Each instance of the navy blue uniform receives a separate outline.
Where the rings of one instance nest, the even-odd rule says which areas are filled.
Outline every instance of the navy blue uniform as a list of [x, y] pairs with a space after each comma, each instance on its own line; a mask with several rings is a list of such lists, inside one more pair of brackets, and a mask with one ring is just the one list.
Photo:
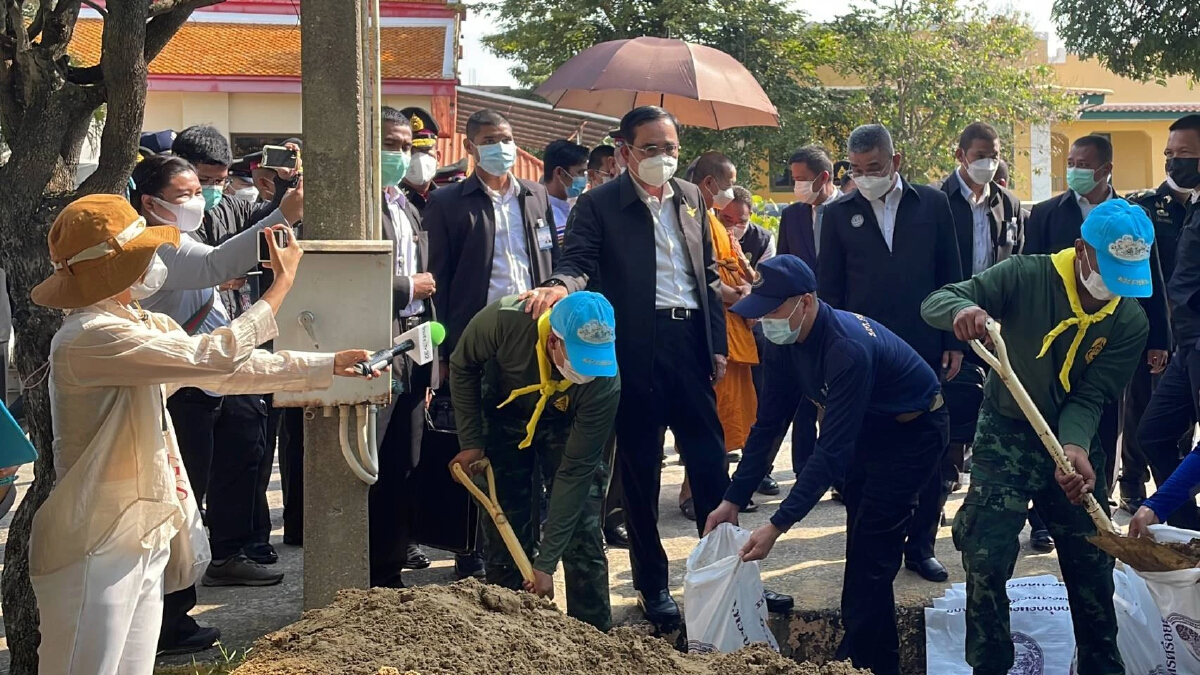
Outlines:
[[948, 443], [948, 416], [941, 404], [940, 385], [932, 369], [915, 350], [885, 327], [867, 317], [834, 309], [822, 301], [812, 328], [804, 343], [767, 346], [763, 403], [726, 498], [743, 507], [767, 471], [772, 441], [791, 421], [801, 397], [808, 397], [826, 409], [812, 457], [804, 464], [791, 491], [770, 522], [785, 531], [808, 514], [835, 480], [845, 475], [843, 496], [847, 510], [847, 559], [842, 599], [842, 619], [847, 632], [836, 655], [840, 659], [850, 658], [856, 667], [869, 668], [879, 675], [899, 675], [899, 649], [892, 584], [900, 567], [906, 532], [920, 491], [930, 480]]

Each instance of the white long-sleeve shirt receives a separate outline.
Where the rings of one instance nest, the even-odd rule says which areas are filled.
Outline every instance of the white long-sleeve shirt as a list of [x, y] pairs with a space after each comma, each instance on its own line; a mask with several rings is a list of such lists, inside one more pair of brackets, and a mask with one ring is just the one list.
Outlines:
[[31, 576], [46, 575], [80, 561], [118, 531], [133, 531], [146, 549], [165, 548], [182, 525], [182, 515], [168, 453], [178, 456], [178, 444], [164, 403], [171, 392], [183, 386], [195, 386], [225, 394], [327, 389], [333, 378], [333, 355], [263, 351], [255, 348], [278, 334], [271, 307], [260, 301], [232, 323], [209, 334], [189, 336], [167, 315], [138, 311], [109, 299], [89, 307], [69, 312], [51, 344], [49, 388], [53, 418], [56, 486], [33, 520], [29, 559]]

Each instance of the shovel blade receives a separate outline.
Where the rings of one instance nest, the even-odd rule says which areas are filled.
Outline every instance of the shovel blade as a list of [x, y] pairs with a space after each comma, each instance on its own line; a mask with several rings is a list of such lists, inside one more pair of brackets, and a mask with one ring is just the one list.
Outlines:
[[1092, 544], [1139, 572], [1160, 572], [1173, 571], [1197, 567], [1200, 560], [1190, 557], [1171, 548], [1146, 538], [1135, 539], [1118, 535], [1110, 532], [1101, 531], [1096, 535], [1087, 538]]

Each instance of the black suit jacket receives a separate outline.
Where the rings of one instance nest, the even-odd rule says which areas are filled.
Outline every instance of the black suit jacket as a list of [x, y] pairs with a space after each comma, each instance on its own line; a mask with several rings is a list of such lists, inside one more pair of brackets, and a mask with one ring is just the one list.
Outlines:
[[[616, 347], [624, 391], [644, 396], [649, 394], [650, 378], [655, 349], [675, 349], [678, 345], [660, 345], [655, 342], [655, 302], [657, 281], [654, 230], [654, 223], [650, 212], [638, 195], [630, 175], [626, 174], [580, 196], [568, 220], [562, 258], [553, 276], [572, 293], [587, 288], [602, 293], [614, 307], [617, 333]], [[674, 192], [673, 203], [697, 284], [700, 310], [708, 317], [706, 337], [711, 354], [728, 354], [725, 311], [720, 294], [720, 279], [713, 251], [711, 230], [699, 188], [683, 180], [673, 179], [670, 183]]]
[[[1022, 251], [1025, 235], [1025, 214], [1021, 208], [1020, 200], [1008, 190], [991, 182], [988, 203], [988, 218], [991, 228], [991, 236], [994, 265]], [[974, 217], [972, 207], [962, 193], [962, 182], [956, 171], [942, 182], [941, 189], [947, 195], [954, 221], [960, 252], [961, 266], [964, 277], [972, 277], [974, 258]]]
[[761, 261], [763, 255], [771, 244], [771, 234], [761, 226], [750, 223], [739, 242], [752, 268], [756, 268]]
[[[429, 242], [429, 266], [437, 285], [434, 302], [438, 316], [446, 328], [446, 338], [442, 346], [442, 354], [450, 355], [471, 318], [486, 306], [494, 256], [495, 218], [493, 203], [477, 175], [473, 174], [463, 182], [447, 185], [431, 192], [423, 213], [424, 226]], [[559, 248], [554, 239], [553, 219], [544, 185], [516, 178], [518, 182], [519, 198], [530, 261], [533, 288], [549, 279], [559, 256]], [[550, 227], [550, 245], [544, 249], [539, 247], [537, 232], [538, 227]]]
[[819, 296], [834, 307], [861, 314], [879, 321], [907, 342], [939, 373], [943, 351], [964, 351], [965, 346], [950, 333], [937, 330], [923, 321], [920, 314], [920, 304], [929, 294], [947, 284], [961, 281], [963, 276], [953, 218], [946, 195], [937, 189], [905, 181], [896, 219], [892, 250], [888, 249], [870, 203], [858, 190], [834, 201], [824, 211], [819, 268]]
[[[1075, 192], [1068, 190], [1061, 195], [1039, 203], [1033, 207], [1027, 225], [1026, 243], [1023, 252], [1027, 254], [1052, 254], [1073, 246], [1080, 237], [1083, 218]], [[1160, 264], [1158, 242], [1152, 246], [1150, 259], [1153, 289], [1152, 297], [1139, 299], [1139, 303], [1147, 315], [1150, 329], [1146, 349], [1169, 350], [1171, 346], [1171, 331], [1166, 299], [1165, 286]]]
[[814, 206], [803, 202], [796, 202], [782, 210], [780, 217], [779, 239], [777, 245], [777, 254], [782, 255], [789, 254], [799, 257], [806, 262], [813, 271], [817, 274], [819, 262], [813, 225]]
[[[393, 375], [403, 383], [406, 391], [412, 391], [415, 386], [423, 389], [429, 378], [430, 366], [415, 366], [411, 360], [402, 355], [393, 359]], [[416, 273], [428, 272], [428, 235], [423, 230], [420, 212], [413, 203], [406, 201], [402, 209], [415, 232], [417, 249]], [[394, 266], [393, 273], [393, 323], [392, 334], [393, 338], [403, 332], [400, 313], [408, 306], [412, 283], [412, 277], [397, 273]], [[383, 208], [382, 231], [385, 239], [397, 243], [396, 227], [393, 222], [390, 210], [385, 202]], [[437, 319], [431, 299], [422, 300], [422, 311], [418, 316], [431, 321]], [[424, 372], [419, 384], [414, 383], [414, 372], [422, 368]]]

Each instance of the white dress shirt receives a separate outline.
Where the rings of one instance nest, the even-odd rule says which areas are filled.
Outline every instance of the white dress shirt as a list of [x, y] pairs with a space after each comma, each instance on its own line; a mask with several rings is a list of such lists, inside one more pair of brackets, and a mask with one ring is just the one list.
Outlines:
[[493, 203], [495, 228], [493, 261], [487, 300], [488, 305], [508, 295], [520, 294], [530, 289], [532, 285], [531, 260], [519, 198], [520, 188], [517, 178], [510, 174], [508, 189], [502, 194], [493, 190], [484, 183], [483, 187]]
[[[1091, 212], [1098, 204], [1093, 204], [1087, 200], [1087, 198], [1073, 191], [1082, 216], [1085, 220]], [[1109, 185], [1105, 198], [1100, 203], [1111, 199], [1115, 196], [1112, 187]]]
[[[419, 273], [418, 265], [419, 255], [416, 239], [416, 231], [401, 204], [403, 193], [396, 187], [385, 188], [385, 200], [394, 229], [396, 240], [394, 244], [396, 276], [412, 277]], [[415, 285], [410, 283], [408, 303], [398, 314], [402, 317], [410, 317], [420, 314], [424, 308], [422, 301], [414, 299]]]
[[834, 193], [827, 199], [820, 204], [813, 207], [813, 218], [814, 252], [819, 255], [820, 251], [821, 238], [823, 215], [826, 206], [840, 198], [844, 194], [839, 189], [835, 189]]
[[870, 201], [877, 222], [889, 250], [893, 250], [893, 240], [898, 210], [903, 194], [903, 180], [897, 172], [894, 187], [880, 199]]
[[985, 184], [978, 200], [962, 178], [961, 170], [956, 170], [955, 175], [959, 181], [962, 195], [972, 209], [973, 227], [973, 249], [972, 274], [978, 274], [990, 268], [994, 262], [994, 253], [988, 203], [990, 196], [990, 184]]
[[699, 304], [696, 278], [689, 261], [673, 202], [674, 191], [670, 183], [663, 185], [662, 200], [652, 196], [635, 180], [633, 184], [639, 196], [650, 212], [654, 225], [656, 269], [656, 309], [670, 309], [674, 308], [699, 309]]

